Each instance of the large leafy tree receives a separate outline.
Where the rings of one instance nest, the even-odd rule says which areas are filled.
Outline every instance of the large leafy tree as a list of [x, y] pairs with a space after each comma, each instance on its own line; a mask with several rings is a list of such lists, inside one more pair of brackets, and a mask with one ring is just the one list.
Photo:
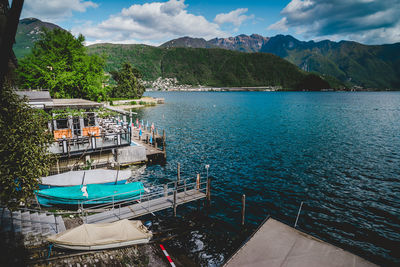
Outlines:
[[127, 63], [123, 63], [121, 69], [118, 71], [111, 71], [112, 78], [116, 81], [117, 85], [112, 88], [111, 93], [112, 97], [131, 98], [139, 98], [144, 94], [145, 89], [140, 80], [142, 76], [140, 72], [135, 68], [133, 68], [131, 64]]
[[0, 201], [3, 205], [7, 205], [11, 208], [21, 202], [25, 202], [32, 197], [35, 189], [37, 189], [38, 179], [42, 176], [46, 175], [52, 162], [53, 156], [49, 153], [48, 148], [52, 138], [46, 127], [48, 119], [48, 115], [41, 110], [34, 109], [30, 107], [18, 96], [10, 88], [3, 88], [0, 92], [0, 157], [1, 161], [0, 166]]
[[38, 88], [49, 89], [52, 97], [59, 98], [82, 98], [101, 101], [106, 95], [106, 91], [102, 85], [104, 78], [104, 73], [103, 68], [105, 64], [105, 60], [97, 55], [88, 55], [84, 46], [84, 37], [80, 34], [76, 39], [70, 32], [60, 29], [50, 30], [44, 29], [41, 37], [35, 44], [31, 53], [20, 61], [17, 71], [19, 75], [19, 83], [21, 88]]

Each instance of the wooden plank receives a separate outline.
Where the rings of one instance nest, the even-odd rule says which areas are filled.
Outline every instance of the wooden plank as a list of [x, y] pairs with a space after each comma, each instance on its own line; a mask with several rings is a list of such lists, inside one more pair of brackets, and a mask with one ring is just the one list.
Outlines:
[[[172, 195], [165, 197], [165, 196], [147, 201], [143, 201], [139, 203], [128, 206], [123, 207], [99, 213], [93, 215], [87, 216], [86, 221], [88, 223], [100, 223], [113, 222], [124, 219], [129, 219], [141, 216], [158, 211], [173, 207], [173, 196]], [[200, 199], [205, 198], [206, 194], [197, 190], [192, 189], [185, 192], [181, 192], [176, 195], [176, 205], [180, 205], [186, 203]]]

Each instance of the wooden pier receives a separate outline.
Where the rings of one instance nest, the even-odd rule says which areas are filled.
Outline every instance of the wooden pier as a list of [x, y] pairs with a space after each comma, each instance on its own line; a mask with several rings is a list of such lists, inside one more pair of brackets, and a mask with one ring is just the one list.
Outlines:
[[[210, 180], [201, 182], [198, 175], [194, 182], [188, 183], [189, 179], [183, 180], [179, 186], [177, 182], [172, 182], [164, 185], [163, 187], [141, 195], [130, 200], [93, 206], [88, 208], [84, 207], [85, 203], [81, 203], [81, 210], [83, 217], [84, 223], [106, 223], [113, 222], [124, 219], [131, 219], [162, 210], [170, 208], [174, 208], [174, 215], [176, 215], [177, 206], [180, 205], [205, 198], [210, 199]], [[96, 213], [88, 216], [88, 213]]]
[[131, 133], [131, 140], [145, 147], [146, 149], [146, 157], [149, 162], [158, 162], [166, 160], [166, 135], [164, 130], [162, 135], [159, 135], [157, 130], [146, 129], [145, 126], [142, 130], [142, 134], [140, 137], [140, 130], [137, 128], [132, 128]]

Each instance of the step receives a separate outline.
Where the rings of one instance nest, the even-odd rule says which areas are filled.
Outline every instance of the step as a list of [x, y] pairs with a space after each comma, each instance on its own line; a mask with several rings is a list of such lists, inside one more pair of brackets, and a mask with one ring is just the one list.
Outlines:
[[17, 232], [21, 232], [22, 230], [21, 213], [20, 211], [14, 211], [16, 212], [12, 212], [12, 222], [14, 227], [14, 231]]
[[66, 228], [63, 220], [61, 216], [56, 216], [56, 220], [58, 224], [57, 226], [58, 232], [59, 233], [66, 231]]
[[40, 233], [42, 233], [42, 229], [40, 221], [39, 214], [36, 212], [30, 215], [32, 221], [34, 221], [36, 222], [32, 222], [32, 229], [34, 233], [42, 234]]
[[[53, 215], [48, 215], [44, 214], [45, 216], [40, 215], [40, 220], [42, 223], [42, 230], [43, 228], [45, 229], [41, 232], [44, 233], [56, 234], [56, 232], [55, 219]], [[48, 223], [43, 223], [43, 222], [47, 222]]]
[[1, 210], [0, 216], [3, 216], [0, 219], [0, 223], [1, 231], [8, 232], [6, 231], [11, 231], [11, 221], [10, 214], [11, 214], [9, 210], [7, 209], [4, 210], [4, 214], [3, 211], [3, 207]]
[[42, 214], [38, 214], [40, 215], [38, 216], [41, 223], [41, 230], [42, 228], [41, 234], [44, 234], [50, 232], [50, 225], [46, 223], [43, 222], [47, 222], [47, 215], [44, 213], [40, 213]]
[[32, 227], [30, 212], [28, 211], [24, 212], [22, 212], [21, 215], [22, 223], [21, 221], [22, 227], [22, 234], [26, 234], [31, 233], [33, 232]]

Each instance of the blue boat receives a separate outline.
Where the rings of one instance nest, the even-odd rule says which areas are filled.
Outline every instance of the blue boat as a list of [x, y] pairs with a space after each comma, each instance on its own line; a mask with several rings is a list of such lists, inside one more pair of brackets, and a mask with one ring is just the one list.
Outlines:
[[145, 193], [145, 188], [141, 182], [132, 182], [134, 183], [112, 185], [98, 184], [90, 184], [81, 186], [57, 187], [35, 191], [37, 198], [40, 205], [47, 207], [65, 205], [69, 206], [72, 205], [91, 205], [102, 204], [127, 200], [139, 199], [141, 194]]

